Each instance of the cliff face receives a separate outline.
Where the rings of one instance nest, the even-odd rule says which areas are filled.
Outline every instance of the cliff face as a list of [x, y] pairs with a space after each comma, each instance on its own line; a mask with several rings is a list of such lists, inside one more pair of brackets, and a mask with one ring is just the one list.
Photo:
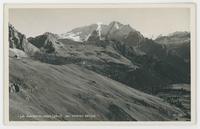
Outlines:
[[25, 35], [24, 35], [19, 32], [10, 24], [9, 25], [9, 44], [10, 48], [14, 48], [19, 49], [23, 51], [24, 51], [24, 47], [27, 42]]
[[10, 56], [24, 57], [29, 56], [33, 56], [36, 51], [37, 53], [38, 49], [27, 40], [25, 35], [16, 30], [10, 23], [9, 25], [9, 42], [10, 52]]

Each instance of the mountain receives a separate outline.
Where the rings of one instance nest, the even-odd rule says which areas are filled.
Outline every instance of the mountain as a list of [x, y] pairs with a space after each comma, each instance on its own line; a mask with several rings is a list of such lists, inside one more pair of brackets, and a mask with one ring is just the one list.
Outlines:
[[91, 33], [95, 30], [96, 30], [98, 25], [97, 24], [94, 24], [86, 26], [82, 27], [76, 28], [66, 33], [61, 34], [59, 35], [61, 39], [69, 39], [79, 42], [83, 42], [85, 39], [86, 41], [86, 39], [90, 33]]
[[[54, 64], [69, 64], [74, 63], [83, 66], [88, 69], [96, 72], [104, 76], [106, 76], [129, 86], [151, 94], [153, 93], [155, 89], [159, 90], [161, 88], [167, 85], [177, 83], [190, 83], [190, 66], [188, 62], [176, 55], [171, 52], [169, 54], [169, 48], [162, 44], [150, 39], [144, 37], [140, 32], [133, 29], [128, 25], [124, 25], [118, 22], [114, 21], [108, 25], [98, 24], [94, 24], [84, 27], [74, 29], [74, 31], [79, 32], [83, 29], [82, 34], [86, 33], [89, 29], [91, 32], [88, 37], [87, 41], [84, 41], [84, 44], [68, 39], [63, 39], [59, 36], [55, 34], [48, 32], [33, 38], [28, 38], [28, 41], [35, 46], [41, 51], [32, 57], [43, 62]], [[121, 30], [126, 30], [121, 34], [123, 38], [114, 38], [120, 36], [113, 36], [121, 32]], [[97, 29], [92, 32], [93, 28], [99, 28]], [[174, 37], [174, 35], [178, 35], [178, 32], [171, 36]], [[184, 34], [178, 37], [183, 37]], [[181, 52], [183, 51], [179, 49]]]
[[62, 48], [62, 43], [57, 40], [58, 39], [58, 35], [48, 32], [45, 32], [44, 34], [37, 36], [33, 38], [33, 37], [28, 38], [28, 41], [34, 45], [35, 46], [42, 51], [44, 51], [46, 53], [53, 53], [57, 51], [57, 48], [58, 50], [61, 46]]
[[[60, 35], [60, 38], [63, 39], [70, 39], [75, 41], [82, 42], [89, 40], [87, 39], [92, 39], [92, 37], [90, 36], [94, 36], [94, 33], [97, 33], [99, 41], [100, 40], [114, 40], [121, 41], [128, 37], [129, 33], [131, 34], [131, 32], [138, 32], [129, 25], [124, 25], [119, 22], [115, 21], [114, 21], [107, 25], [102, 23], [92, 24], [87, 26], [76, 28], [66, 33]], [[141, 37], [143, 36], [139, 33], [134, 33], [137, 34]]]
[[[144, 37], [140, 32], [135, 30], [128, 25], [124, 25], [118, 22], [114, 21], [107, 25], [101, 23], [88, 25], [87, 26], [74, 29], [69, 33], [80, 33], [79, 37], [87, 37], [87, 39], [82, 43], [69, 39], [64, 39], [57, 35], [48, 33], [38, 36], [34, 38], [29, 38], [29, 41], [40, 49], [46, 51], [44, 54], [40, 53], [35, 56], [35, 59], [40, 60], [47, 63], [60, 65], [67, 64], [76, 64], [84, 67], [88, 69], [96, 72], [102, 75], [125, 84], [129, 86], [140, 90], [144, 92], [153, 94], [157, 90], [168, 85], [176, 83], [190, 83], [190, 65], [181, 58], [173, 54], [169, 54], [166, 46], [155, 41]], [[56, 53], [56, 55], [48, 55], [52, 53]]]
[[159, 36], [159, 37], [155, 39], [156, 40], [154, 41], [158, 43], [166, 46], [168, 53], [173, 54], [171, 55], [175, 55], [183, 59], [187, 62], [191, 61], [190, 60], [190, 33], [188, 32], [175, 32], [166, 36]]
[[25, 35], [24, 35], [20, 33], [10, 24], [9, 25], [9, 44], [10, 48], [14, 48], [22, 50], [24, 50], [24, 46], [26, 41], [26, 39]]
[[178, 45], [176, 44], [180, 44], [189, 43], [190, 41], [190, 33], [185, 31], [186, 32], [182, 32], [178, 31], [173, 33], [172, 33], [166, 36], [162, 36], [162, 35], [156, 38], [155, 41], [159, 43], [168, 45], [173, 44]]
[[27, 40], [25, 35], [21, 33], [17, 30], [10, 24], [9, 25], [9, 38], [10, 56], [22, 57], [26, 57], [27, 55], [31, 56], [37, 51], [39, 50]]

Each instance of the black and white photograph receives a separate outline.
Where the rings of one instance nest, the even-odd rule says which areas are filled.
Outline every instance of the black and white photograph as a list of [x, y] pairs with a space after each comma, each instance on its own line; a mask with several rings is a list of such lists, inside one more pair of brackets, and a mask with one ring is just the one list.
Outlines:
[[98, 5], [62, 6], [21, 6], [9, 6], [8, 4], [6, 13], [7, 19], [4, 24], [6, 41], [4, 44], [7, 49], [7, 71], [5, 77], [7, 84], [5, 87], [5, 94], [7, 94], [6, 107], [6, 118], [10, 121], [18, 122], [29, 121], [85, 121], [90, 122], [94, 121], [127, 122], [143, 122], [147, 121], [158, 122], [191, 122], [194, 117], [194, 94], [195, 85], [194, 81], [195, 75], [193, 55], [195, 43], [192, 39], [195, 35], [194, 31], [193, 16], [192, 12], [195, 6], [192, 4], [187, 4], [177, 7], [173, 5], [140, 6]]

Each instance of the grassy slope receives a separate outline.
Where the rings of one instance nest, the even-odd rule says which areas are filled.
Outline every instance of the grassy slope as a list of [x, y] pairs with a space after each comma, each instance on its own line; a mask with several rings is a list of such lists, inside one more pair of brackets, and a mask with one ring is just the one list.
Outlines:
[[79, 115], [84, 114], [96, 115], [96, 118], [76, 118], [68, 117], [70, 118], [61, 117], [52, 119], [46, 118], [31, 118], [25, 120], [143, 120], [141, 121], [151, 120], [173, 120], [183, 114], [178, 108], [173, 107], [166, 103], [161, 99], [138, 91], [125, 85], [78, 66], [73, 64], [63, 65], [52, 65], [43, 63], [29, 59], [20, 59], [10, 58], [10, 83], [18, 83], [20, 86], [20, 91], [10, 93], [10, 120], [24, 120], [26, 119], [19, 119], [18, 116], [23, 114], [26, 115], [30, 114], [32, 115], [61, 114], [65, 115], [75, 114]]
[[191, 100], [190, 89], [190, 85], [188, 84], [174, 84], [172, 85], [171, 85], [167, 87], [166, 88], [159, 91], [158, 91], [156, 96], [157, 96], [164, 99], [167, 102], [178, 107], [184, 112], [185, 112], [186, 115], [180, 119], [190, 120], [191, 108], [190, 110], [191, 105], [190, 100]]

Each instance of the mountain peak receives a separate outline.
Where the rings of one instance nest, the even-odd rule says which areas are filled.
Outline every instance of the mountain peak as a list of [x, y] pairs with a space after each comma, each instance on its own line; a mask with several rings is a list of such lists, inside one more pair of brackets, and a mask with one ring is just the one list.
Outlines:
[[190, 34], [188, 31], [178, 31], [168, 34], [168, 36], [186, 36]]
[[96, 35], [96, 31], [99, 39], [102, 40], [109, 39], [122, 41], [120, 40], [124, 39], [124, 37], [128, 36], [128, 34], [132, 31], [137, 31], [134, 29], [129, 25], [125, 24], [125, 25], [121, 23], [118, 21], [113, 21], [108, 24], [103, 24], [102, 22], [98, 22], [93, 24], [81, 27], [76, 28], [66, 33], [61, 34], [60, 37], [62, 39], [68, 39], [79, 42], [83, 42], [88, 40], [90, 36], [93, 36], [96, 37], [96, 38], [92, 38], [92, 39], [96, 39], [97, 38]]
[[170, 44], [174, 44], [172, 45], [177, 44], [185, 44], [190, 43], [190, 32], [184, 31], [177, 31], [172, 33], [171, 33], [165, 36], [159, 35], [161, 36], [159, 36], [154, 40], [158, 43], [163, 44], [168, 44], [166, 45]]
[[123, 24], [117, 21], [113, 21], [108, 25], [113, 26], [117, 29], [119, 29], [122, 25], [123, 27]]
[[54, 35], [54, 33], [48, 32], [44, 32], [43, 35]]
[[118, 21], [113, 21], [109, 23], [112, 24], [121, 24], [121, 25], [123, 24]]
[[51, 33], [53, 32], [46, 32], [41, 35], [43, 35], [49, 37], [51, 37], [57, 39], [59, 38], [59, 35], [57, 34]]

